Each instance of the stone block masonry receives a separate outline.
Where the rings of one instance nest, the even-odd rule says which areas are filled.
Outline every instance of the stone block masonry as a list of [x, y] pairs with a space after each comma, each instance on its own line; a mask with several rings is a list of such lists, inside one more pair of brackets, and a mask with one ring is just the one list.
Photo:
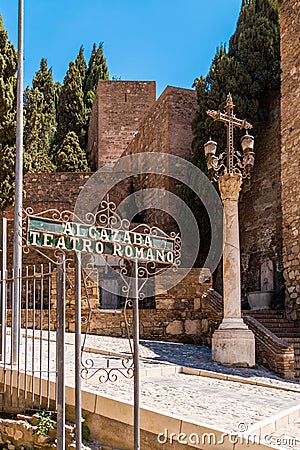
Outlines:
[[[194, 269], [183, 279], [181, 283], [163, 294], [157, 295], [155, 301], [155, 309], [140, 309], [140, 332], [141, 338], [146, 339], [164, 340], [178, 342], [187, 342], [206, 345], [210, 345], [212, 334], [220, 322], [220, 318], [215, 315], [205, 298], [211, 287], [211, 279], [201, 285], [199, 281], [200, 269]], [[86, 318], [90, 315], [90, 320], [87, 331], [91, 334], [120, 337], [127, 337], [127, 332], [123, 310], [107, 310], [98, 308], [97, 293], [97, 287], [90, 282], [89, 293], [82, 292], [83, 296], [88, 294], [90, 310], [86, 301], [82, 303], [82, 316]], [[66, 330], [71, 332], [75, 331], [74, 296], [74, 286], [72, 282], [72, 274], [69, 270], [68, 277], [68, 290], [66, 316]], [[54, 274], [52, 282], [52, 300], [51, 313], [54, 314], [55, 309], [56, 283]], [[133, 321], [132, 310], [127, 310], [127, 317], [131, 326]], [[86, 332], [87, 321], [84, 320], [82, 331]]]
[[299, 181], [300, 167], [300, 44], [300, 0], [282, 0], [280, 9], [281, 43], [281, 140], [281, 177], [282, 193], [281, 198], [282, 210], [283, 254], [284, 274], [286, 285], [286, 310], [291, 319], [300, 324], [300, 185]]
[[125, 150], [133, 138], [139, 126], [141, 120], [155, 101], [156, 99], [156, 83], [152, 81], [107, 81], [101, 80], [98, 85], [94, 102], [89, 126], [88, 143], [88, 158], [91, 166], [95, 171], [105, 164], [119, 158]]
[[[192, 153], [191, 146], [193, 138], [191, 123], [194, 117], [197, 107], [196, 92], [192, 90], [168, 86], [141, 121], [136, 135], [129, 145], [125, 153], [128, 155], [149, 152], [155, 152], [166, 153], [180, 157], [190, 161], [192, 160]], [[144, 190], [151, 188], [157, 188], [172, 192], [180, 196], [181, 194], [181, 183], [164, 175], [156, 175], [152, 173], [134, 178], [133, 185], [135, 191]], [[174, 226], [172, 219], [169, 215], [158, 210], [154, 207], [143, 214], [143, 221], [170, 228]], [[156, 201], [155, 196], [146, 191], [143, 193], [145, 205], [149, 200], [159, 208], [159, 200]], [[162, 166], [162, 172], [167, 173], [168, 168]]]
[[280, 291], [278, 271], [282, 270], [282, 224], [280, 168], [280, 107], [279, 98], [270, 99], [269, 108], [271, 112], [269, 126], [257, 135], [254, 129], [255, 139], [255, 165], [250, 180], [244, 180], [243, 182], [239, 206], [242, 273], [242, 294], [245, 299], [247, 292], [261, 290], [261, 283], [260, 279], [262, 264], [268, 260], [273, 266], [273, 280], [275, 291]]

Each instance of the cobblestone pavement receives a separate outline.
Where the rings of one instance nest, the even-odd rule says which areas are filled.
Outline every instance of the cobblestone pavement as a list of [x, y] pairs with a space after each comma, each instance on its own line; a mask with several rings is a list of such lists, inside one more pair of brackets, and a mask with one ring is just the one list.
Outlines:
[[[180, 416], [184, 418], [205, 423], [210, 426], [235, 431], [240, 429], [239, 424], [244, 424], [248, 427], [300, 403], [300, 384], [290, 382], [272, 374], [262, 367], [248, 369], [225, 367], [211, 361], [211, 353], [208, 348], [189, 344], [182, 344], [141, 340], [140, 345], [140, 354], [143, 359], [142, 367], [151, 367], [151, 371], [141, 379], [141, 407], [150, 407], [170, 415]], [[90, 335], [86, 337], [83, 362], [90, 358], [98, 367], [106, 364], [106, 358], [101, 352], [107, 353], [128, 355], [131, 350], [127, 339]], [[116, 382], [99, 383], [98, 377], [94, 376], [87, 382], [83, 381], [82, 388], [113, 396], [121, 400], [133, 402], [133, 379], [126, 379], [121, 375]], [[272, 442], [277, 443], [281, 442], [280, 449], [300, 449], [300, 429], [299, 424], [295, 423], [284, 429], [278, 431], [271, 436]], [[161, 375], [161, 366], [167, 367], [165, 363], [201, 369], [215, 373], [216, 377], [209, 377], [177, 373]], [[66, 376], [70, 379], [74, 374], [74, 334], [66, 333]], [[268, 385], [261, 386], [235, 381], [222, 380], [217, 378], [219, 373], [242, 377], [245, 381], [263, 383]], [[49, 348], [51, 364], [55, 365], [55, 333], [51, 333], [50, 339], [53, 344]], [[117, 360], [113, 358], [113, 364], [117, 364]], [[40, 354], [37, 346], [36, 353]]]
[[[239, 431], [241, 425], [248, 427], [300, 403], [300, 385], [283, 379], [271, 373], [263, 367], [252, 369], [226, 367], [211, 361], [211, 352], [209, 348], [188, 344], [182, 344], [141, 340], [140, 345], [140, 351], [141, 357], [163, 363], [169, 363], [206, 370], [213, 372], [242, 377], [246, 380], [259, 382], [270, 385], [270, 387], [247, 384], [235, 381], [226, 381], [215, 378], [182, 374], [178, 374], [163, 376], [158, 375], [148, 376], [141, 379], [141, 406], [154, 408], [172, 415], [179, 415], [186, 418], [234, 431]], [[101, 384], [97, 382], [84, 387], [117, 397], [121, 400], [133, 401], [133, 381], [120, 378], [118, 382]], [[300, 428], [299, 423], [294, 423], [270, 435], [269, 442], [277, 445], [283, 449], [300, 449]], [[108, 352], [126, 353], [130, 351], [129, 345], [126, 339], [89, 335], [86, 339], [86, 347], [95, 348]]]
[[[244, 424], [248, 427], [283, 410], [300, 403], [300, 393], [281, 391], [262, 387], [198, 376], [179, 374], [174, 375], [145, 377], [141, 381], [141, 406], [157, 409], [168, 414], [172, 414], [229, 430], [236, 431], [240, 430], [240, 424]], [[87, 388], [116, 397], [121, 400], [133, 402], [133, 381], [120, 379], [117, 383], [94, 384]]]
[[[211, 350], [207, 347], [190, 344], [184, 344], [168, 342], [140, 340], [140, 357], [147, 358], [159, 362], [169, 363], [187, 367], [201, 369], [224, 374], [240, 376], [253, 380], [280, 386], [289, 386], [300, 391], [300, 384], [287, 381], [273, 374], [262, 366], [253, 369], [229, 367], [216, 363], [211, 360]], [[86, 339], [85, 347], [96, 348], [109, 352], [126, 353], [130, 352], [129, 344], [127, 339], [102, 336], [88, 335]], [[68, 342], [72, 342], [74, 338], [70, 333], [68, 337]]]

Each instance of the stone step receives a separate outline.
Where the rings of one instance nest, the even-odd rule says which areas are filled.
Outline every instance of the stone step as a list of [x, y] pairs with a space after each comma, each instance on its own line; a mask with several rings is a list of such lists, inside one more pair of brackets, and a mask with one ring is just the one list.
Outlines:
[[[118, 448], [107, 445], [99, 444], [98, 450], [120, 450], [122, 449], [118, 449]], [[88, 444], [88, 441], [87, 442]]]
[[[259, 321], [266, 321], [282, 323], [290, 323], [285, 317], [281, 317], [279, 316], [275, 317], [271, 316], [262, 316], [248, 315], [249, 316], [249, 317], [253, 317], [255, 319]], [[244, 315], [243, 316], [243, 317], [247, 316], [247, 315]]]
[[[287, 322], [280, 322], [282, 323], [274, 322], [265, 322], [262, 320], [260, 320], [260, 324], [261, 323], [267, 328], [274, 328], [283, 329], [281, 328], [296, 329], [297, 331], [297, 329], [293, 323]], [[300, 332], [300, 331], [298, 328], [299, 334]]]
[[296, 337], [300, 336], [300, 334], [298, 330], [294, 328], [283, 328], [267, 327], [268, 329], [269, 330], [278, 335], [278, 334], [282, 335], [287, 334], [285, 335], [291, 334]]
[[298, 331], [293, 331], [295, 332], [290, 331], [288, 332], [269, 330], [271, 331], [277, 335], [278, 337], [283, 338], [300, 338], [300, 335]]
[[256, 310], [243, 310], [243, 313], [253, 315], [267, 314], [270, 315], [285, 315], [285, 310], [275, 309], [277, 310], [271, 309], [258, 309]]
[[285, 338], [281, 338], [285, 341], [292, 344], [299, 346], [300, 349], [300, 337], [283, 337]]
[[267, 328], [268, 328], [273, 331], [274, 330], [281, 332], [296, 332], [300, 334], [300, 330], [297, 328], [293, 326], [289, 326], [288, 324], [283, 324], [271, 323], [267, 322], [265, 323], [261, 321], [260, 322]]
[[286, 324], [292, 327], [295, 327], [295, 325], [294, 323], [289, 321], [285, 318], [271, 318], [267, 317], [269, 318], [264, 318], [256, 319], [264, 323], [269, 323], [273, 324], [286, 325]]

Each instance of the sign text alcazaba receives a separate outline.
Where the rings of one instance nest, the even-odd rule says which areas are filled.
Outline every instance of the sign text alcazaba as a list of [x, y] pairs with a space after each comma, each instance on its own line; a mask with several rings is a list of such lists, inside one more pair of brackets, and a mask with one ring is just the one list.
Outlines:
[[143, 261], [152, 261], [164, 264], [173, 264], [175, 260], [175, 244], [174, 239], [148, 234], [138, 233], [134, 231], [100, 227], [96, 225], [89, 225], [70, 222], [65, 223], [47, 219], [37, 218], [33, 216], [28, 216], [27, 244], [47, 248], [58, 249], [83, 252], [129, 259], [137, 259]]

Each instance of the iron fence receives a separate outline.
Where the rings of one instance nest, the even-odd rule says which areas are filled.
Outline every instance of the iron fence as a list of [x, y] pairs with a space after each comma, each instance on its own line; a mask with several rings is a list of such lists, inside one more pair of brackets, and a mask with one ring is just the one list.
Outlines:
[[56, 371], [55, 351], [56, 347], [55, 341], [51, 336], [51, 331], [55, 330], [56, 325], [54, 300], [51, 301], [52, 277], [52, 264], [42, 265], [36, 266], [26, 266], [21, 278], [21, 304], [20, 319], [21, 327], [19, 332], [17, 360], [13, 362], [11, 341], [12, 335], [12, 307], [14, 295], [14, 283], [15, 275], [14, 270], [0, 272], [1, 335], [0, 374], [0, 409], [5, 412], [9, 410], [16, 411], [25, 411], [29, 409], [50, 409], [55, 407], [51, 401], [51, 383], [55, 383]]

